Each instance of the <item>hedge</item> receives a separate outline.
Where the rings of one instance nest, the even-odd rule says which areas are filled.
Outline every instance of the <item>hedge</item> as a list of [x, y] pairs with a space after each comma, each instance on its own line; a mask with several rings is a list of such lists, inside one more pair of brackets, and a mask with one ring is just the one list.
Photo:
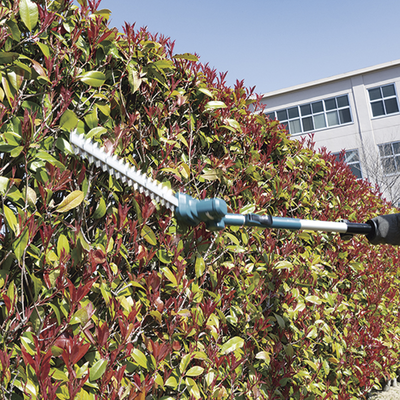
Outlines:
[[359, 399], [395, 373], [399, 363], [399, 250], [390, 246], [372, 246], [361, 236], [346, 242], [334, 234], [231, 227], [219, 232], [208, 232], [203, 225], [188, 229], [178, 225], [171, 211], [73, 154], [68, 133], [75, 129], [161, 183], [199, 199], [218, 197], [226, 201], [231, 212], [251, 212], [311, 219], [360, 221], [394, 211], [366, 181], [357, 181], [345, 164], [337, 162], [326, 150], [316, 152], [312, 142], [292, 141], [280, 123], [264, 117], [253, 89], [246, 88], [241, 80], [228, 88], [224, 76], [189, 54], [175, 54], [173, 40], [126, 23], [123, 34], [108, 25], [110, 10], [100, 9], [100, 1], [78, 0], [79, 7], [68, 1], [3, 0], [0, 9], [0, 307], [0, 393], [6, 399]]

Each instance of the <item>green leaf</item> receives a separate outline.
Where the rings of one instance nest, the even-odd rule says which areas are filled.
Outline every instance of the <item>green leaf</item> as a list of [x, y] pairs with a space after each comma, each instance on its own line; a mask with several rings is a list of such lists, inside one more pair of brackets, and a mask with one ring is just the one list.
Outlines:
[[66, 110], [60, 119], [60, 127], [65, 130], [69, 132], [74, 129], [75, 129], [79, 121], [75, 113], [71, 110]]
[[31, 355], [36, 355], [36, 352], [35, 341], [34, 341], [32, 332], [26, 332], [22, 334], [21, 339], [20, 337], [23, 346], [27, 352]]
[[157, 239], [153, 231], [149, 226], [145, 225], [144, 225], [141, 231], [141, 235], [149, 244], [153, 245], [153, 246], [157, 244]]
[[181, 374], [183, 374], [186, 370], [186, 369], [190, 362], [191, 358], [191, 354], [186, 354], [182, 359], [180, 363], [180, 365], [179, 369]]
[[18, 261], [21, 261], [21, 259], [27, 246], [29, 238], [29, 229], [25, 228], [23, 232], [20, 235], [13, 243], [13, 247], [14, 253]]
[[253, 204], [248, 204], [240, 209], [239, 213], [241, 214], [245, 214], [254, 213], [256, 206]]
[[78, 76], [79, 79], [86, 84], [93, 87], [99, 87], [103, 85], [106, 79], [106, 77], [104, 73], [97, 71], [89, 71]]
[[225, 108], [227, 107], [225, 103], [224, 102], [215, 100], [216, 101], [209, 101], [205, 106], [205, 110], [207, 111], [216, 109]]
[[240, 125], [236, 120], [232, 119], [228, 119], [225, 121], [229, 124], [228, 125], [237, 130], [240, 130]]
[[98, 379], [103, 375], [106, 370], [108, 362], [104, 359], [100, 359], [90, 368], [89, 379], [90, 381], [94, 381]]
[[68, 141], [63, 138], [59, 137], [56, 142], [56, 147], [64, 153], [64, 154], [69, 155], [73, 155], [74, 153], [74, 152], [71, 145]]
[[19, 10], [20, 16], [23, 22], [30, 32], [35, 27], [38, 21], [38, 9], [37, 5], [30, 0], [20, 0], [19, 5]]
[[12, 149], [10, 153], [11, 157], [15, 158], [19, 156], [21, 153], [23, 149], [23, 146], [19, 146], [17, 147], [13, 149]]
[[49, 304], [50, 306], [53, 310], [55, 314], [57, 321], [60, 326], [61, 323], [61, 316], [59, 308], [54, 304], [50, 303]]
[[314, 304], [320, 305], [321, 303], [322, 305], [322, 301], [318, 296], [312, 295], [310, 296], [305, 297], [305, 300]]
[[3, 208], [3, 210], [4, 216], [9, 227], [14, 233], [17, 236], [19, 233], [19, 225], [16, 217], [13, 211], [8, 207], [4, 205]]
[[164, 69], [168, 69], [173, 68], [173, 64], [170, 60], [164, 59], [156, 61], [151, 65], [155, 66], [158, 70], [162, 71]]
[[90, 319], [87, 311], [85, 307], [83, 307], [76, 311], [75, 313], [72, 317], [70, 321], [70, 325], [81, 324], [79, 325], [85, 326], [89, 320]]
[[76, 378], [79, 379], [86, 375], [89, 369], [89, 361], [87, 362], [77, 369], [76, 370]]
[[147, 359], [143, 352], [142, 352], [138, 349], [133, 349], [131, 355], [135, 362], [144, 368], [147, 369]]
[[165, 387], [166, 386], [172, 387], [174, 390], [178, 387], [178, 383], [177, 380], [174, 376], [170, 376], [165, 383]]
[[264, 351], [261, 351], [257, 353], [256, 356], [257, 359], [261, 359], [265, 361], [267, 363], [271, 362], [270, 361], [270, 354], [268, 352]]
[[107, 104], [96, 104], [96, 107], [106, 116], [110, 116], [111, 110], [109, 105]]
[[138, 71], [134, 70], [131, 70], [128, 76], [128, 80], [130, 84], [132, 92], [133, 93], [135, 93], [139, 88], [142, 82], [142, 80]]
[[279, 326], [283, 329], [285, 328], [285, 322], [283, 318], [277, 314], [274, 313], [274, 315], [277, 321]]
[[93, 219], [98, 219], [102, 218], [105, 214], [107, 209], [105, 201], [103, 197], [101, 197], [99, 201], [99, 203], [95, 211], [92, 216]]
[[195, 377], [200, 375], [204, 372], [204, 368], [203, 368], [199, 366], [195, 366], [193, 367], [192, 367], [187, 371], [185, 375], [188, 376]]
[[45, 151], [40, 150], [36, 155], [36, 158], [48, 162], [53, 165], [60, 169], [63, 172], [65, 170], [65, 166], [59, 161]]
[[112, 12], [108, 9], [101, 9], [93, 12], [94, 13], [89, 16], [92, 18], [95, 16], [101, 16], [105, 18], [105, 19], [109, 19], [110, 16]]
[[186, 378], [185, 381], [186, 384], [189, 389], [190, 393], [196, 400], [201, 398], [200, 390], [199, 389], [196, 383], [193, 379], [189, 378]]
[[177, 281], [175, 276], [172, 272], [168, 267], [163, 267], [165, 268], [161, 268], [162, 271], [167, 279], [176, 286], [177, 286]]
[[61, 212], [61, 213], [69, 211], [74, 208], [76, 207], [83, 201], [84, 197], [84, 193], [81, 191], [77, 190], [69, 194], [58, 206], [56, 210], [57, 212]]
[[0, 64], [9, 64], [11, 63], [18, 58], [19, 54], [15, 52], [0, 52]]
[[196, 258], [195, 269], [195, 273], [197, 278], [200, 278], [203, 274], [205, 270], [205, 263], [203, 258], [202, 257], [198, 257]]
[[288, 261], [279, 261], [275, 266], [274, 268], [279, 270], [280, 269], [285, 269], [292, 270], [293, 268], [293, 264]]
[[223, 175], [221, 170], [215, 170], [205, 169], [204, 172], [200, 177], [206, 180], [212, 181], [216, 180], [220, 180], [222, 176]]
[[214, 97], [212, 93], [209, 89], [205, 88], [198, 88], [199, 91], [204, 94], [211, 98], [213, 98]]
[[29, 273], [29, 275], [33, 283], [34, 295], [34, 300], [36, 301], [42, 289], [43, 285], [42, 280], [36, 277], [33, 273]]
[[59, 258], [61, 255], [63, 249], [65, 253], [65, 254], [69, 254], [70, 250], [69, 242], [65, 235], [61, 234], [59, 237], [57, 244], [57, 251]]
[[182, 59], [190, 61], [198, 61], [199, 59], [198, 57], [192, 54], [188, 53], [183, 53], [185, 54], [177, 54], [172, 57], [175, 59]]
[[86, 139], [90, 139], [93, 137], [99, 137], [103, 134], [107, 132], [107, 130], [103, 127], [95, 127], [91, 129], [86, 136]]
[[244, 339], [240, 337], [237, 336], [230, 339], [225, 343], [221, 346], [221, 353], [224, 354], [228, 354], [244, 346]]
[[50, 51], [48, 45], [45, 44], [40, 42], [35, 43], [38, 45], [42, 52], [45, 57], [49, 58], [50, 56]]
[[18, 25], [16, 21], [12, 19], [9, 19], [6, 23], [9, 28], [11, 32], [12, 38], [13, 38], [15, 42], [19, 42], [21, 39], [21, 33], [19, 29]]
[[162, 262], [166, 264], [167, 264], [171, 263], [172, 259], [172, 257], [168, 252], [167, 250], [161, 249], [156, 252], [156, 254], [158, 259]]

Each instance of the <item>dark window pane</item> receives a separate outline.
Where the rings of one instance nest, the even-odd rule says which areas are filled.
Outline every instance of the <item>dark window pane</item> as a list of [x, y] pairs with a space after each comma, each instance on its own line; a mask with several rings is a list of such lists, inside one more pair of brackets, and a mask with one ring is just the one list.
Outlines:
[[279, 121], [283, 121], [288, 119], [287, 112], [286, 108], [285, 110], [281, 110], [276, 112], [277, 116], [277, 118]]
[[398, 156], [394, 158], [395, 160], [396, 168], [396, 172], [399, 172], [400, 168], [400, 156]]
[[275, 112], [270, 112], [272, 113], [265, 113], [265, 116], [271, 120], [275, 120]]
[[380, 88], [376, 88], [374, 89], [370, 89], [369, 92], [369, 96], [371, 101], [382, 98], [381, 92]]
[[378, 102], [371, 103], [372, 111], [372, 113], [374, 117], [382, 115], [385, 115], [383, 104], [383, 101], [376, 101]]
[[337, 161], [340, 162], [344, 162], [345, 160], [345, 154], [341, 153], [337, 153], [333, 154], [335, 155]]
[[392, 148], [391, 144], [382, 144], [384, 145], [379, 145], [380, 156], [383, 157], [387, 156], [391, 156], [393, 154], [392, 152]]
[[350, 106], [349, 105], [348, 96], [347, 95], [343, 96], [337, 97], [337, 104], [339, 108], [342, 107]]
[[289, 109], [288, 110], [289, 119], [294, 118], [300, 117], [299, 116], [299, 112], [298, 107], [294, 107]]
[[336, 109], [337, 108], [336, 103], [336, 99], [334, 98], [326, 100], [325, 101], [325, 107], [327, 111], [330, 110]]
[[322, 101], [317, 101], [319, 102], [312, 103], [312, 109], [313, 113], [318, 113], [323, 111], [323, 105]]
[[391, 85], [390, 85], [382, 87], [383, 98], [384, 97], [396, 96], [395, 95], [395, 89], [393, 84]]
[[383, 101], [385, 102], [386, 114], [397, 113], [399, 110], [396, 98], [390, 98]]
[[359, 179], [361, 179], [362, 178], [361, 167], [360, 163], [356, 163], [349, 165], [349, 166], [353, 174], [354, 175]]
[[348, 108], [343, 109], [339, 110], [340, 122], [342, 124], [348, 123], [351, 122], [351, 118], [350, 109]]
[[313, 121], [312, 117], [307, 117], [302, 119], [303, 126], [303, 130], [304, 132], [314, 130]]
[[303, 116], [311, 114], [311, 104], [308, 104], [300, 106], [301, 114]]
[[394, 142], [396, 143], [392, 143], [394, 154], [400, 154], [400, 142]]
[[382, 166], [385, 174], [390, 175], [388, 174], [392, 174], [396, 172], [396, 168], [393, 156], [388, 158], [386, 158], [382, 159]]
[[396, 156], [395, 159], [396, 168], [396, 172], [399, 172], [400, 168], [400, 156]]

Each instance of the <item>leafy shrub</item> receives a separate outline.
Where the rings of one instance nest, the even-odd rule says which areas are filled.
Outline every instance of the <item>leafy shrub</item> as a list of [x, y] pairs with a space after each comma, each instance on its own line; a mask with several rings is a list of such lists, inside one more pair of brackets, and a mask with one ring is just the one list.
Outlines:
[[172, 40], [126, 24], [123, 35], [108, 27], [109, 10], [98, 9], [101, 2], [81, 0], [79, 7], [64, 1], [3, 0], [0, 10], [0, 167], [1, 223], [0, 274], [1, 322], [0, 349], [1, 397], [8, 399], [199, 399], [286, 399], [359, 398], [397, 369], [399, 346], [398, 251], [390, 246], [372, 247], [360, 236], [345, 244], [338, 235], [231, 227], [214, 234], [201, 226], [189, 229], [180, 228], [168, 210], [73, 154], [68, 133], [74, 128], [162, 183], [198, 198], [223, 197], [232, 212], [246, 212], [315, 219], [364, 221], [378, 214], [392, 211], [365, 182], [356, 181], [347, 167], [325, 152], [317, 155], [311, 145], [290, 140], [280, 125], [249, 109], [253, 93], [238, 81], [234, 88], [226, 87], [224, 78], [189, 54], [174, 54]]

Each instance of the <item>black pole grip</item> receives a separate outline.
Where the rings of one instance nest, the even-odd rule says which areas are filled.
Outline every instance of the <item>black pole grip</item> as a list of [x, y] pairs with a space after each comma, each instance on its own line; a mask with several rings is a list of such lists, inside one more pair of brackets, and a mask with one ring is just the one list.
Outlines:
[[400, 244], [400, 213], [395, 214], [383, 215], [376, 217], [366, 222], [375, 228], [371, 233], [367, 235], [367, 238], [371, 244], [389, 244], [399, 246]]

